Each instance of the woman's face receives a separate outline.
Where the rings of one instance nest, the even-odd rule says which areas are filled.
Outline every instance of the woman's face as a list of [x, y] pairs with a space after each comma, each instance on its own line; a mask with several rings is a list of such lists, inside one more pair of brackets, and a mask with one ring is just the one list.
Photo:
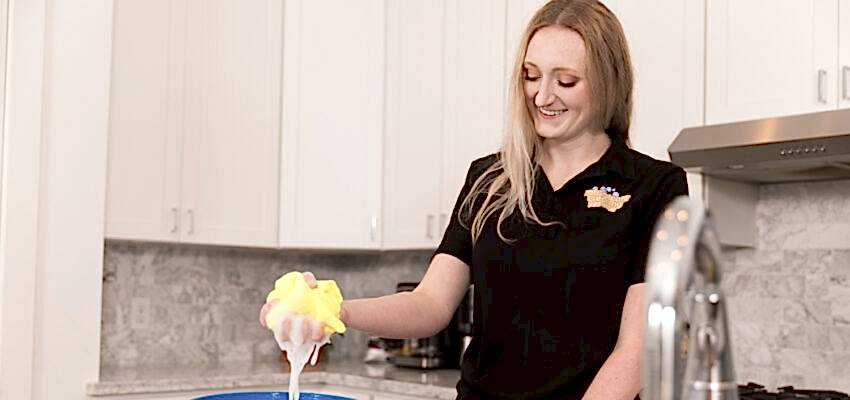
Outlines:
[[582, 136], [587, 130], [591, 119], [589, 86], [585, 77], [585, 46], [582, 38], [576, 31], [556, 26], [540, 28], [532, 37], [529, 43], [523, 65], [524, 91], [527, 105], [532, 116], [536, 132], [545, 140], [568, 141]]

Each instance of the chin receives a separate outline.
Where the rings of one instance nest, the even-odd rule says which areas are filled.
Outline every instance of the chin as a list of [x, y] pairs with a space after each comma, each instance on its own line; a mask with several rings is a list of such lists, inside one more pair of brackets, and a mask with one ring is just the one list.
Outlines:
[[546, 139], [557, 138], [569, 136], [569, 133], [565, 132], [565, 129], [561, 127], [554, 128], [550, 126], [547, 126], [542, 129], [535, 127], [536, 132], [539, 137]]
[[536, 135], [542, 139], [550, 139], [559, 137], [560, 135], [556, 133], [548, 132], [542, 132], [538, 130]]
[[580, 136], [580, 135], [574, 132], [556, 131], [554, 132], [549, 130], [541, 132], [539, 130], [537, 133], [538, 137], [545, 141], [546, 140], [551, 140], [555, 142], [568, 142], [573, 140]]

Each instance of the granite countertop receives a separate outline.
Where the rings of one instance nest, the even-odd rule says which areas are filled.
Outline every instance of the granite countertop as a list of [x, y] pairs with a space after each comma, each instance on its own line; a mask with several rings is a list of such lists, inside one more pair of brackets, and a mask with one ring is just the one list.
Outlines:
[[[225, 365], [183, 366], [166, 366], [129, 369], [125, 368], [103, 371], [99, 382], [87, 384], [87, 395], [94, 396], [200, 390], [232, 389], [261, 386], [280, 386], [282, 391], [286, 390], [289, 378], [288, 365], [275, 359], [262, 363], [229, 363]], [[301, 384], [323, 384], [344, 386], [356, 389], [402, 394], [439, 399], [453, 400], [456, 396], [455, 386], [460, 375], [459, 369], [446, 369], [425, 371], [412, 369], [399, 368], [387, 363], [367, 364], [359, 360], [329, 360], [312, 367], [308, 365], [300, 377]]]

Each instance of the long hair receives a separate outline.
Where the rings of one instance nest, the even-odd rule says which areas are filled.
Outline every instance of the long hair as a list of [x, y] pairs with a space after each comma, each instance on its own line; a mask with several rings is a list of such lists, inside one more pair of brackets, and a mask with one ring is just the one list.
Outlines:
[[[632, 97], [633, 75], [627, 43], [620, 23], [608, 8], [596, 0], [551, 0], [534, 15], [525, 30], [514, 62], [508, 95], [507, 122], [497, 160], [475, 180], [461, 207], [462, 212], [458, 214], [462, 225], [467, 226], [460, 215], [473, 216], [470, 229], [473, 241], [477, 241], [487, 220], [498, 212], [497, 234], [506, 244], [515, 241], [504, 236], [501, 227], [503, 222], [516, 211], [526, 220], [546, 226], [562, 223], [540, 221], [530, 201], [535, 189], [535, 176], [542, 151], [542, 140], [536, 133], [531, 113], [525, 101], [523, 73], [523, 65], [529, 42], [538, 29], [550, 26], [559, 26], [575, 31], [582, 37], [586, 50], [586, 78], [589, 85], [591, 102], [591, 125], [600, 127], [613, 139], [618, 138], [628, 144]], [[481, 204], [473, 215], [472, 211], [474, 204]]]

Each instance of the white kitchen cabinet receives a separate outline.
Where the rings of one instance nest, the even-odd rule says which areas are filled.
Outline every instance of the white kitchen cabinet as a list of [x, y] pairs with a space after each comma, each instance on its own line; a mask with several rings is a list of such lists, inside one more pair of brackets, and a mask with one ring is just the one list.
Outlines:
[[850, 108], [850, 0], [838, 0], [839, 20], [839, 53], [838, 55], [839, 59], [838, 70], [840, 74], [840, 79], [835, 80], [839, 86], [837, 90], [839, 97], [839, 108]]
[[442, 155], [443, 153], [440, 205], [439, 232], [436, 243], [441, 240], [443, 231], [448, 222], [471, 161], [497, 151], [502, 137], [504, 127], [506, 90], [510, 65], [504, 64], [505, 54], [506, 19], [510, 1], [500, 0], [452, 0], [447, 2], [446, 17], [445, 97]]
[[280, 108], [282, 24], [282, 2], [278, 0], [190, 0], [187, 38], [186, 87], [182, 199], [184, 220], [183, 242], [238, 245], [273, 246], [277, 243]]
[[285, 3], [283, 110], [280, 245], [286, 247], [379, 249], [381, 241], [379, 226], [381, 213], [382, 141], [384, 110], [385, 5], [383, 0], [366, 0], [355, 2], [343, 0], [308, 1], [304, 0], [290, 0]]
[[386, 164], [384, 170], [384, 249], [434, 248], [439, 242], [471, 161], [495, 151], [502, 132], [505, 81], [503, 59], [505, 1], [481, 0], [447, 0], [412, 3], [400, 0], [393, 0], [388, 3]]
[[281, 23], [281, 0], [243, 2], [235, 0], [183, 0], [146, 2], [116, 1], [110, 124], [106, 236], [110, 238], [271, 247], [277, 243], [278, 179], [280, 117]]
[[440, 175], [442, 170], [443, 88], [444, 30], [446, 21], [444, 0], [413, 2], [402, 0], [387, 0], [386, 116], [384, 182], [383, 239], [382, 248], [388, 249], [435, 247], [435, 238], [439, 236], [438, 217], [440, 196]]
[[183, 135], [183, 76], [181, 67], [185, 58], [185, 26], [181, 23], [186, 17], [186, 1], [157, 0], [142, 2], [127, 0], [116, 0], [114, 6], [114, 25], [112, 75], [111, 80], [106, 217], [106, 236], [111, 238], [174, 241], [180, 240], [179, 221], [181, 212], [180, 193], [180, 181], [181, 147]]
[[[606, 0], [605, 4], [615, 13], [621, 22], [628, 42], [634, 74], [633, 107], [630, 137], [633, 148], [657, 159], [669, 160], [668, 147], [683, 128], [703, 125], [704, 111], [703, 93], [704, 69], [704, 20], [705, 0], [667, 0], [648, 2], [639, 2], [619, 0]], [[702, 197], [702, 182], [699, 174], [688, 174], [690, 197], [699, 203]]]
[[667, 148], [683, 128], [702, 124], [703, 104], [702, 100], [703, 56], [701, 48], [704, 0], [665, 0], [646, 3], [617, 0], [607, 0], [606, 4], [617, 16], [621, 22], [629, 47], [634, 76], [632, 123], [630, 129], [630, 138], [634, 148], [657, 159], [668, 160]]
[[839, 80], [838, 55], [838, 0], [713, 0], [706, 3], [706, 123], [711, 124], [775, 116], [831, 110], [837, 107], [838, 94], [835, 89]]
[[508, 74], [515, 63], [523, 33], [534, 14], [537, 10], [547, 3], [548, 0], [511, 0], [507, 2], [506, 35], [506, 39], [505, 63]]
[[[446, 0], [412, 3], [401, 0], [369, 0], [364, 2], [285, 0], [246, 3], [235, 8], [235, 0], [190, 0], [138, 2], [117, 1], [111, 129], [107, 236], [113, 238], [295, 248], [378, 249], [434, 248], [439, 242], [471, 161], [497, 151], [504, 127], [507, 88], [523, 28], [544, 0]], [[665, 159], [667, 144], [683, 126], [702, 124], [702, 51], [690, 41], [693, 32], [701, 31], [702, 1], [674, 2], [648, 7], [612, 0], [605, 2], [620, 16], [631, 44], [636, 73], [636, 102], [632, 137], [637, 149]]]

